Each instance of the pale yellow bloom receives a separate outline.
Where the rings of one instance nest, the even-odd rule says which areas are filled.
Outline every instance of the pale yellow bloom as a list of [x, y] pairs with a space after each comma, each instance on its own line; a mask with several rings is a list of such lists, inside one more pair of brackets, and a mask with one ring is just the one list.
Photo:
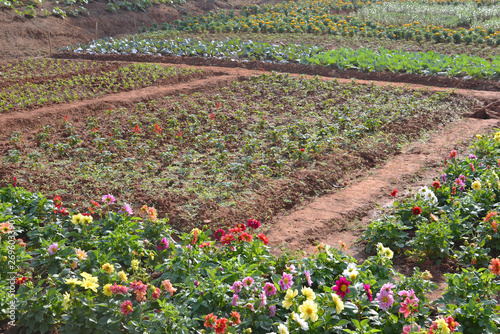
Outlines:
[[344, 308], [344, 304], [340, 297], [335, 293], [331, 293], [332, 299], [335, 305], [337, 314], [340, 314]]
[[70, 304], [70, 294], [67, 292], [66, 291], [63, 295], [63, 300], [62, 304], [63, 306], [63, 310], [65, 310], [65, 311], [69, 308]]
[[305, 320], [311, 319], [312, 323], [318, 320], [318, 314], [317, 304], [310, 300], [306, 300], [299, 308], [301, 318]]
[[471, 186], [473, 190], [474, 189], [476, 191], [480, 190], [481, 189], [481, 185], [480, 181], [477, 180], [473, 182]]
[[289, 334], [289, 332], [287, 328], [284, 324], [279, 324], [278, 329], [278, 334]]
[[95, 292], [97, 292], [97, 287], [98, 289], [99, 285], [97, 281], [97, 278], [92, 279], [88, 279], [86, 278], [82, 281], [81, 286], [84, 288], [88, 290], [89, 289]]
[[301, 291], [302, 295], [304, 295], [305, 296], [307, 300], [311, 300], [311, 301], [315, 300], [316, 297], [314, 292], [311, 288], [307, 287], [302, 287]]
[[440, 334], [450, 334], [450, 330], [448, 327], [444, 318], [440, 318], [436, 320], [436, 325], [437, 323], [438, 329]]
[[72, 286], [73, 287], [75, 287], [77, 285], [81, 285], [82, 281], [78, 280], [74, 278], [70, 278], [72, 279], [67, 279], [66, 278], [65, 283]]
[[83, 222], [87, 224], [88, 224], [92, 223], [93, 219], [93, 217], [91, 216], [83, 216]]
[[80, 213], [76, 215], [73, 215], [72, 218], [72, 223], [76, 225], [82, 223], [83, 221], [84, 216]]
[[287, 309], [288, 309], [292, 306], [293, 302], [292, 301], [298, 294], [298, 290], [296, 290], [288, 289], [286, 292], [285, 298], [282, 303], [283, 307], [284, 307]]
[[134, 259], [131, 261], [131, 265], [134, 271], [137, 271], [139, 268], [140, 261], [136, 259]]
[[80, 272], [80, 276], [84, 277], [82, 278], [86, 278], [88, 279], [93, 277], [92, 275], [86, 272], [82, 272], [81, 274]]

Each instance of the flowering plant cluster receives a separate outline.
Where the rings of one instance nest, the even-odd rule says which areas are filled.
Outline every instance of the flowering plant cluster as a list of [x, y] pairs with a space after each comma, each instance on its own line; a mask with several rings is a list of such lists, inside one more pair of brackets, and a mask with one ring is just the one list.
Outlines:
[[[14, 228], [21, 235], [15, 246], [19, 261], [15, 294], [17, 301], [16, 325], [27, 333], [57, 331], [66, 333], [85, 331], [172, 333], [214, 332], [219, 333], [285, 333], [300, 332], [321, 333], [368, 332], [389, 327], [395, 333], [408, 333], [418, 328], [428, 333], [440, 333], [442, 321], [454, 323], [450, 330], [460, 329], [461, 322], [455, 320], [452, 309], [443, 310], [440, 317], [430, 316], [426, 294], [434, 286], [422, 272], [408, 278], [392, 270], [392, 250], [380, 243], [376, 255], [358, 264], [355, 259], [327, 245], [320, 244], [312, 256], [301, 259], [288, 255], [274, 256], [269, 252], [268, 239], [260, 230], [262, 223], [253, 219], [228, 229], [210, 232], [206, 229], [196, 229], [173, 237], [167, 218], [158, 218], [148, 206], [143, 209], [144, 218], [134, 217], [126, 210], [109, 211], [103, 216], [71, 212], [67, 215], [54, 212], [55, 203], [38, 194], [31, 194], [19, 187], [0, 188], [2, 235]], [[113, 196], [107, 195], [102, 198], [103, 205], [113, 206], [117, 201]], [[3, 292], [8, 276], [3, 271], [0, 282]], [[6, 240], [2, 237], [1, 255], [5, 254]], [[2, 319], [6, 319], [6, 313], [0, 313]]]
[[[368, 242], [368, 251], [378, 244], [383, 243], [414, 262], [428, 258], [447, 261], [462, 269], [462, 273], [446, 274], [448, 289], [441, 300], [442, 310], [446, 310], [461, 324], [466, 332], [479, 327], [486, 332], [497, 332], [500, 327], [500, 319], [497, 308], [491, 306], [497, 304], [495, 297], [500, 289], [499, 281], [500, 265], [500, 235], [498, 231], [498, 197], [500, 193], [500, 157], [498, 153], [500, 148], [500, 131], [490, 135], [478, 136], [471, 147], [472, 152], [462, 157], [454, 150], [444, 159], [443, 172], [428, 186], [421, 188], [415, 196], [397, 199], [391, 214], [371, 223], [363, 238]], [[433, 324], [434, 330], [444, 323], [444, 318]]]

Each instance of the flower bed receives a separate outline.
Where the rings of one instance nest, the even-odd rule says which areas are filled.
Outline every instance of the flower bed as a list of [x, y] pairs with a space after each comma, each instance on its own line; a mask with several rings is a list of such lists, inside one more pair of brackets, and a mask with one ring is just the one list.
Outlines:
[[[30, 333], [38, 331], [45, 333], [57, 328], [59, 333], [109, 332], [188, 333], [200, 332], [231, 333], [268, 333], [274, 331], [281, 333], [372, 333], [381, 330], [388, 333], [409, 333], [420, 327], [423, 333], [450, 333], [464, 328], [453, 318], [464, 314], [456, 312], [451, 303], [442, 311], [431, 310], [426, 295], [435, 285], [429, 281], [429, 273], [417, 271], [410, 278], [397, 274], [392, 268], [392, 251], [379, 243], [376, 255], [359, 264], [355, 259], [326, 245], [318, 245], [316, 254], [302, 259], [287, 254], [276, 257], [270, 254], [266, 236], [259, 232], [260, 222], [252, 219], [227, 230], [217, 230], [213, 235], [207, 230], [193, 229], [190, 233], [174, 236], [167, 220], [157, 218], [154, 208], [144, 206], [139, 217], [134, 217], [128, 207], [108, 195], [94, 203], [94, 214], [71, 212], [58, 197], [52, 201], [39, 194], [32, 194], [19, 187], [0, 188], [1, 260], [0, 318]], [[489, 296], [498, 285], [494, 275], [483, 270], [470, 272], [488, 280]], [[477, 286], [463, 285], [463, 280], [444, 296], [477, 291]], [[103, 214], [100, 210], [112, 206], [120, 207], [120, 211]], [[10, 314], [6, 311], [15, 296], [15, 312]], [[493, 261], [492, 271], [498, 275], [498, 263]]]

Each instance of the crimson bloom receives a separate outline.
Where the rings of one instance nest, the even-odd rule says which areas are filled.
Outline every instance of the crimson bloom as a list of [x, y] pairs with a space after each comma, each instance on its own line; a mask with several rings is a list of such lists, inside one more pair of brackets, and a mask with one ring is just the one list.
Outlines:
[[396, 197], [396, 196], [398, 192], [398, 190], [397, 189], [393, 189], [393, 190], [390, 195], [390, 196], [395, 197]]
[[223, 229], [219, 229], [214, 233], [214, 237], [215, 239], [220, 241], [223, 236], [225, 235], [225, 231]]
[[351, 283], [351, 282], [346, 279], [346, 278], [342, 276], [339, 280], [336, 281], [336, 285], [333, 288], [334, 291], [342, 298], [344, 298], [346, 294], [348, 294], [350, 291], [348, 287]]
[[420, 215], [422, 211], [420, 207], [417, 206], [413, 208], [412, 213], [416, 216]]
[[238, 237], [238, 241], [244, 241], [251, 242], [253, 237], [252, 235], [247, 233], [248, 232], [245, 232], [241, 233]]
[[260, 221], [253, 219], [249, 219], [247, 223], [247, 226], [252, 228], [255, 229], [259, 228], [261, 225]]
[[132, 302], [129, 300], [125, 300], [121, 305], [121, 312], [126, 316], [132, 312], [133, 311]]
[[440, 182], [439, 181], [435, 181], [432, 183], [432, 187], [436, 190], [440, 188], [441, 186]]

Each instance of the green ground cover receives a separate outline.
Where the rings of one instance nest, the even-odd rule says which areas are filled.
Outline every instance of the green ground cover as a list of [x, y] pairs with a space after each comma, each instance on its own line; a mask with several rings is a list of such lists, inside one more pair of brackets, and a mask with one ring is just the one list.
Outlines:
[[95, 41], [87, 45], [80, 45], [64, 48], [66, 52], [98, 54], [162, 54], [167, 55], [230, 58], [280, 62], [292, 62], [307, 65], [318, 65], [329, 66], [340, 70], [353, 69], [370, 72], [390, 71], [396, 73], [403, 73], [440, 75], [488, 79], [497, 79], [500, 74], [500, 56], [488, 59], [473, 56], [461, 55], [449, 56], [435, 53], [431, 51], [414, 53], [410, 52], [387, 50], [381, 48], [377, 50], [362, 48], [356, 50], [341, 47], [335, 50], [325, 50], [321, 47], [300, 44], [280, 45], [249, 41], [245, 42], [239, 39], [220, 41], [207, 40], [201, 41], [187, 39], [163, 40], [140, 38], [126, 38], [118, 40], [110, 39]]
[[[2, 76], [11, 80], [10, 84], [0, 88], [0, 113], [13, 109], [19, 109], [32, 108], [54, 103], [58, 103], [96, 97], [112, 93], [140, 88], [159, 83], [166, 80], [184, 76], [187, 78], [196, 73], [201, 73], [201, 70], [187, 69], [179, 69], [175, 67], [168, 67], [156, 64], [119, 64], [106, 63], [51, 60], [47, 61], [41, 60], [25, 60], [12, 66], [4, 66]], [[24, 81], [18, 82], [14, 79], [38, 77], [44, 75], [50, 76], [41, 81]], [[32, 75], [33, 67], [40, 63], [44, 63], [39, 70]], [[51, 78], [50, 74], [55, 74]]]

